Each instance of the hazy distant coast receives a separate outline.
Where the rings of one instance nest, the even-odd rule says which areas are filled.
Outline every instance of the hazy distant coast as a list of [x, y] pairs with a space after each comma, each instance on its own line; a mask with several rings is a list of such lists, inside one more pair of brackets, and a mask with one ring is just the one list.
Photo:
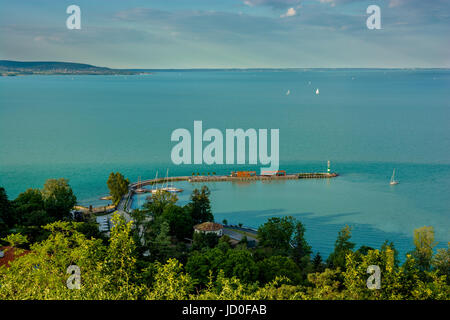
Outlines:
[[147, 72], [123, 69], [114, 69], [103, 67], [99, 67], [87, 64], [64, 62], [25, 62], [5, 60], [0, 60], [0, 76], [38, 75], [125, 75], [150, 74]]

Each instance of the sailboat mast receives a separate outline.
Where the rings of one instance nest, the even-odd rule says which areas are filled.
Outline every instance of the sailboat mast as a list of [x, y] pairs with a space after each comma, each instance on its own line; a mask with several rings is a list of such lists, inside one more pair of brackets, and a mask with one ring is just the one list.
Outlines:
[[169, 180], [168, 179], [168, 175], [169, 169], [167, 169], [166, 176], [166, 189], [168, 186]]

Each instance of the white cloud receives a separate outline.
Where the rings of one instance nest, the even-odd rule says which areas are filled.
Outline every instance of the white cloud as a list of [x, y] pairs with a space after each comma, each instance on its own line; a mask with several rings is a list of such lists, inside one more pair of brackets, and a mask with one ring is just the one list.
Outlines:
[[332, 8], [333, 7], [336, 5], [335, 0], [319, 0], [320, 3], [323, 3], [330, 4]]
[[295, 16], [297, 13], [297, 11], [293, 8], [289, 8], [286, 13], [281, 15], [280, 17], [282, 18]]

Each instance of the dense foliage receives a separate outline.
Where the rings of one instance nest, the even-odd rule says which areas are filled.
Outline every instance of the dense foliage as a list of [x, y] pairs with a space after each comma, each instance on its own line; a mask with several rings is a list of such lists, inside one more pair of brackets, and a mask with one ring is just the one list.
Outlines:
[[76, 198], [67, 180], [65, 179], [48, 179], [45, 183], [42, 189], [29, 189], [22, 193], [13, 201], [8, 201], [6, 193], [4, 189], [0, 187], [0, 236], [4, 236], [9, 233], [14, 232], [27, 236], [30, 242], [34, 242], [43, 240], [48, 236], [49, 232], [41, 226], [58, 221], [69, 220], [73, 219], [70, 212], [76, 203]]
[[118, 204], [122, 197], [128, 193], [129, 180], [124, 178], [124, 177], [121, 173], [117, 172], [118, 173], [111, 172], [111, 173], [107, 181], [107, 185], [110, 191], [110, 194], [112, 198], [113, 203], [116, 205]]
[[[434, 253], [434, 232], [432, 227], [417, 228], [414, 235], [414, 249], [407, 255], [404, 264], [398, 263], [398, 254], [393, 244], [387, 241], [378, 249], [363, 246], [355, 250], [355, 244], [351, 242], [351, 227], [345, 226], [338, 234], [334, 250], [325, 262], [317, 252], [314, 256], [305, 238], [305, 226], [294, 217], [272, 217], [257, 230], [258, 246], [249, 249], [245, 241], [235, 244], [226, 235], [219, 238], [215, 235], [192, 232], [196, 223], [213, 220], [209, 199], [209, 190], [205, 187], [194, 191], [188, 204], [179, 207], [176, 195], [163, 191], [155, 193], [142, 210], [134, 211], [130, 223], [118, 214], [114, 215], [109, 239], [105, 240], [89, 228], [90, 222], [75, 222], [65, 215], [62, 219], [47, 210], [45, 192], [29, 189], [13, 201], [9, 201], [4, 190], [0, 187], [0, 231], [3, 230], [4, 242], [14, 249], [17, 258], [7, 266], [0, 267], [0, 299], [446, 299], [450, 299], [449, 272], [450, 249], [441, 249]], [[367, 288], [368, 268], [372, 265], [380, 266], [381, 274], [381, 288], [373, 290]], [[81, 289], [69, 289], [67, 267], [77, 265], [81, 272]]]

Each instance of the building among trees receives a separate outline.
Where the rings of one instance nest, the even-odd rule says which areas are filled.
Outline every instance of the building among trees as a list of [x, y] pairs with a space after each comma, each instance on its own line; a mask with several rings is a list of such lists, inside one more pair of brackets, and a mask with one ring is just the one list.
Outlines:
[[212, 222], [203, 222], [205, 223], [198, 224], [194, 226], [194, 228], [195, 232], [204, 233], [204, 234], [213, 233], [220, 237], [223, 235], [223, 225], [221, 224], [216, 223]]

